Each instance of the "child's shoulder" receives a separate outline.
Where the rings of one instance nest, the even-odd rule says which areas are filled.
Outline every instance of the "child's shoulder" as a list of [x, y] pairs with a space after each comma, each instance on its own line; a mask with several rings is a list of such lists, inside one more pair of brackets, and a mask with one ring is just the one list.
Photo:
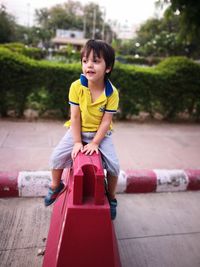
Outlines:
[[73, 81], [71, 85], [74, 86], [78, 87], [82, 85], [81, 84], [80, 79], [75, 80], [74, 83]]
[[75, 80], [74, 82], [72, 82], [70, 90], [75, 91], [79, 93], [82, 91], [82, 86], [80, 80], [81, 79], [79, 79]]
[[118, 96], [118, 91], [116, 87], [112, 84], [113, 93], [110, 95], [113, 96], [111, 95]]
[[118, 93], [118, 91], [116, 87], [114, 85], [113, 87], [113, 92]]

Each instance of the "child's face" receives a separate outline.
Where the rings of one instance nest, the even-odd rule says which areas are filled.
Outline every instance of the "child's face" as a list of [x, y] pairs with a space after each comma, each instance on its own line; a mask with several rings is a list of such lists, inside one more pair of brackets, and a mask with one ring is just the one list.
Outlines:
[[87, 81], [97, 82], [100, 80], [104, 80], [105, 74], [105, 73], [110, 71], [110, 68], [106, 68], [106, 64], [104, 59], [102, 56], [98, 57], [93, 52], [93, 50], [91, 50], [91, 51], [88, 58], [87, 58], [84, 56], [83, 55], [82, 62], [82, 69], [83, 73], [86, 77], [89, 80]]

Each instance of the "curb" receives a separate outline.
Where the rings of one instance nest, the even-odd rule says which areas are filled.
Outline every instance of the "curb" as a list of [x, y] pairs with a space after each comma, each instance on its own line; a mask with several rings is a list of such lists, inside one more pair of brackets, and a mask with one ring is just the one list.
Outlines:
[[181, 170], [177, 169], [173, 170], [159, 169], [153, 170], [129, 170], [125, 172], [121, 171], [119, 178], [120, 193], [124, 192], [127, 193], [139, 193], [162, 192], [169, 192], [188, 191], [190, 190], [195, 191], [200, 190], [200, 169], [193, 170], [189, 169], [185, 170]]
[[[193, 170], [189, 169], [185, 170], [174, 170], [157, 169], [153, 170], [134, 170], [120, 171], [119, 179], [117, 189], [117, 193], [141, 193], [164, 192], [190, 191], [189, 190], [195, 191], [200, 190], [200, 169]], [[0, 197], [41, 197], [46, 195], [49, 186], [51, 181], [51, 175], [50, 171], [23, 171], [21, 172], [0, 172]]]
[[50, 171], [23, 171], [21, 172], [0, 172], [0, 197], [38, 197], [45, 196], [46, 194], [51, 181], [51, 175]]

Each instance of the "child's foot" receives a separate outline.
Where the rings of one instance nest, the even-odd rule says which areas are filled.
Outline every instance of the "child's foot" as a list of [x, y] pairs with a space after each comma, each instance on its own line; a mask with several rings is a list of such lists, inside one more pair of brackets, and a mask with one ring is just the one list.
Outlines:
[[114, 220], [116, 218], [117, 212], [116, 207], [117, 209], [117, 200], [115, 199], [111, 199], [109, 200], [110, 206], [110, 207], [111, 220]]
[[56, 199], [60, 193], [64, 188], [64, 185], [62, 181], [61, 180], [59, 187], [54, 190], [53, 191], [50, 187], [47, 194], [45, 198], [44, 197], [44, 202], [45, 206], [48, 206], [52, 204]]

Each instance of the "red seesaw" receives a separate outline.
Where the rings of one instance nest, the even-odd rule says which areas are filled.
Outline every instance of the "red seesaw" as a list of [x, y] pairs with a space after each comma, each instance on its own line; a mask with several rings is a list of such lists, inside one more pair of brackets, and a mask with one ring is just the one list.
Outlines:
[[80, 152], [75, 159], [72, 170], [66, 169], [63, 174], [66, 185], [66, 189], [59, 197], [54, 206], [49, 231], [44, 259], [43, 263], [43, 267], [121, 267], [119, 252], [113, 224], [110, 215], [110, 207], [105, 193], [104, 184], [104, 172], [100, 155], [95, 153], [91, 157]]

